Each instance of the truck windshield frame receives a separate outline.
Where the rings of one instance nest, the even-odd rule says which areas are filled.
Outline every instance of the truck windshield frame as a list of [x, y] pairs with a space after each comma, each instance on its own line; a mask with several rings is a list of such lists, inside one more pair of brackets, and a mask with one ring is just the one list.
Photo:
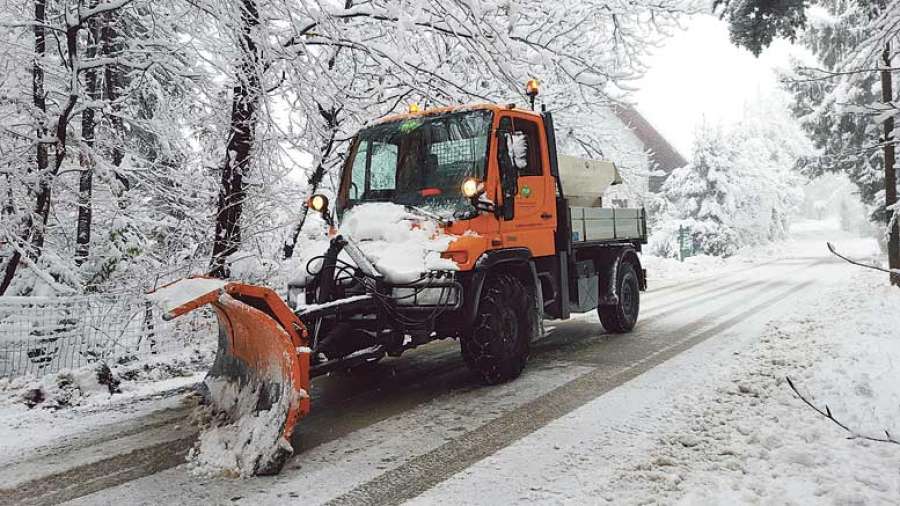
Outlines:
[[461, 192], [462, 181], [471, 176], [484, 180], [486, 176], [493, 119], [493, 112], [486, 109], [471, 109], [439, 114], [420, 116], [378, 124], [362, 130], [357, 134], [345, 167], [341, 188], [340, 211], [365, 202], [389, 202], [426, 208], [439, 214], [456, 216], [472, 211], [471, 203]]

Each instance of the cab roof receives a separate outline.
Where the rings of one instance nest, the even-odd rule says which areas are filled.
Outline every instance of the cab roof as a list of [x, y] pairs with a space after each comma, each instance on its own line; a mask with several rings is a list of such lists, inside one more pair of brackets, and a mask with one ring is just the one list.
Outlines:
[[515, 104], [511, 104], [501, 105], [489, 103], [478, 103], [474, 104], [457, 105], [424, 109], [414, 113], [404, 113], [388, 115], [378, 119], [372, 123], [374, 125], [407, 119], [425, 117], [441, 114], [472, 110], [488, 110], [494, 113], [506, 110], [514, 110], [539, 117], [540, 113], [519, 107]]

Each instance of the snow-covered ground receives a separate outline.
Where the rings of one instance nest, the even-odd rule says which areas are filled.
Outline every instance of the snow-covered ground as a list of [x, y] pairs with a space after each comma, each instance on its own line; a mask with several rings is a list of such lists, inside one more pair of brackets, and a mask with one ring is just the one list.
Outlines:
[[643, 266], [647, 269], [650, 289], [660, 285], [667, 285], [700, 277], [713, 277], [717, 275], [749, 268], [784, 258], [816, 257], [826, 253], [825, 241], [830, 241], [836, 244], [841, 253], [861, 259], [870, 260], [880, 255], [876, 241], [870, 238], [860, 238], [841, 230], [839, 222], [836, 218], [824, 220], [799, 220], [791, 226], [791, 237], [786, 240], [760, 246], [744, 248], [735, 255], [726, 258], [701, 255], [688, 257], [681, 261], [674, 258], [663, 258], [650, 255], [643, 255]]
[[[176, 355], [171, 355], [124, 366], [112, 366], [112, 374], [118, 382], [116, 393], [110, 393], [108, 385], [99, 383], [96, 365], [39, 377], [0, 378], [0, 467], [23, 460], [35, 453], [83, 439], [88, 439], [133, 420], [163, 411], [181, 408], [184, 403], [184, 393], [205, 376], [205, 369], [211, 360], [215, 344], [204, 346]], [[36, 394], [40, 403], [29, 402]], [[1, 489], [6, 480], [0, 480]]]
[[[431, 504], [451, 499], [458, 504], [488, 504], [518, 502], [593, 504], [604, 502], [612, 504], [896, 504], [900, 494], [900, 445], [870, 441], [852, 435], [810, 409], [792, 392], [784, 378], [790, 377], [801, 391], [820, 408], [828, 406], [835, 418], [859, 434], [879, 438], [900, 436], [900, 290], [886, 286], [886, 275], [866, 270], [841, 268], [840, 275], [822, 284], [803, 310], [767, 323], [761, 333], [708, 341], [678, 356], [459, 473], [412, 501], [416, 504]], [[802, 223], [784, 250], [793, 255], [814, 254], [825, 238], [842, 237], [829, 225]], [[868, 256], [878, 253], [874, 241], [842, 238], [838, 246], [856, 255]], [[751, 260], [747, 257], [715, 262], [713, 274], [765, 260], [764, 255]]]

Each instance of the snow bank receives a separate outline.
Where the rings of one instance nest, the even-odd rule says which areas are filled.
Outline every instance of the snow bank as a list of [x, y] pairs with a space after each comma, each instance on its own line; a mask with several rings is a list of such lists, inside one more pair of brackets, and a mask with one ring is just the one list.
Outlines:
[[[713, 395], [693, 396], [683, 416], [695, 417], [691, 427], [663, 439], [672, 442], [660, 448], [659, 454], [673, 462], [666, 472], [679, 473], [687, 467], [693, 470], [677, 488], [685, 493], [681, 503], [724, 504], [737, 502], [767, 504], [893, 504], [900, 495], [900, 484], [896, 477], [900, 446], [858, 439], [808, 408], [789, 388], [784, 378], [789, 375], [800, 391], [822, 410], [827, 404], [834, 416], [859, 434], [877, 437], [900, 434], [900, 388], [896, 366], [900, 357], [900, 291], [886, 285], [884, 276], [860, 270], [848, 288], [851, 293], [866, 293], [865, 297], [845, 297], [843, 287], [824, 294], [813, 312], [770, 325], [753, 352], [747, 357], [749, 367]], [[698, 443], [690, 449], [677, 442], [684, 437], [694, 437]]]
[[789, 258], [830, 256], [825, 241], [831, 241], [841, 253], [860, 260], [875, 263], [881, 254], [877, 240], [873, 238], [858, 238], [854, 235], [842, 230], [837, 220], [798, 220], [791, 224], [790, 238], [765, 244], [741, 248], [735, 255], [724, 257], [704, 255], [697, 255], [685, 258], [683, 262], [675, 258], [646, 254], [642, 255], [642, 264], [647, 270], [651, 290], [659, 286], [658, 282], [668, 283], [691, 279], [699, 276], [723, 274], [774, 261], [779, 261]]
[[[430, 270], [457, 270], [458, 266], [450, 259], [441, 258], [441, 253], [445, 251], [456, 236], [445, 233], [443, 229], [435, 220], [412, 213], [403, 206], [391, 203], [369, 203], [355, 206], [345, 214], [338, 233], [356, 242], [360, 249], [389, 282], [398, 284], [413, 282]], [[301, 271], [298, 275], [299, 281], [307, 283], [311, 276], [308, 272], [317, 273], [323, 261], [315, 257], [325, 254], [329, 244], [328, 239], [323, 238], [305, 245], [301, 251], [299, 264]], [[338, 258], [347, 263], [353, 263], [345, 251]]]
[[[243, 385], [220, 378], [205, 379], [213, 404], [199, 407], [194, 414], [195, 420], [203, 429], [194, 447], [190, 451], [187, 458], [191, 472], [201, 476], [247, 477], [259, 474], [270, 474], [279, 471], [284, 462], [293, 452], [292, 445], [282, 437], [285, 421], [291, 406], [300, 401], [292, 387], [277, 378], [268, 385], [258, 382], [249, 382]], [[267, 410], [255, 411], [261, 396], [278, 397], [278, 401]]]
[[124, 364], [110, 364], [98, 363], [36, 377], [24, 376], [12, 378], [0, 378], [0, 427], [5, 416], [20, 417], [31, 411], [61, 410], [65, 408], [82, 407], [89, 409], [112, 404], [124, 404], [142, 396], [153, 395], [172, 388], [179, 388], [199, 381], [199, 375], [205, 373], [215, 354], [215, 346], [205, 342], [203, 345]]
[[148, 295], [148, 299], [157, 304], [167, 313], [197, 298], [212, 292], [222, 289], [227, 282], [219, 279], [203, 278], [197, 277], [183, 279], [162, 287]]
[[180, 406], [185, 397], [182, 393], [202, 380], [215, 353], [215, 344], [203, 342], [203, 346], [126, 364], [110, 364], [110, 374], [101, 382], [97, 364], [37, 377], [0, 378], [0, 466], [22, 459], [39, 447], [58, 445], [96, 433], [110, 424], [118, 424], [154, 411], [169, 409]]
[[[895, 504], [900, 492], [896, 471], [900, 453], [898, 445], [869, 441], [856, 435], [885, 437], [885, 430], [896, 438], [900, 431], [900, 384], [897, 369], [900, 359], [900, 290], [887, 286], [886, 275], [858, 269], [848, 282], [819, 287], [819, 301], [793, 316], [770, 322], [749, 347], [735, 352], [731, 360], [708, 365], [708, 385], [672, 398], [666, 412], [655, 414], [662, 422], [660, 431], [642, 436], [656, 441], [647, 452], [631, 458], [620, 457], [616, 473], [594, 496], [624, 504], [647, 502], [669, 504]], [[836, 419], [854, 430], [851, 434], [807, 407], [790, 389], [785, 378], [789, 376], [804, 396], [824, 411], [826, 404]], [[578, 473], [587, 474], [593, 459]]]
[[69, 369], [37, 378], [25, 377], [18, 377], [11, 380], [4, 380], [0, 385], [0, 398], [3, 404], [10, 405], [20, 405], [19, 409], [39, 407], [47, 409], [60, 409], [89, 403], [96, 400], [96, 397], [109, 397], [114, 391], [118, 390], [118, 385], [113, 382], [101, 384], [97, 365], [74, 369]]

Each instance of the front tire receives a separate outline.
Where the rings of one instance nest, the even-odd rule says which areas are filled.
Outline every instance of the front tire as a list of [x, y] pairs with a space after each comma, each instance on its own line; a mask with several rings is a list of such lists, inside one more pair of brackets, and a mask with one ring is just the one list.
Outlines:
[[516, 277], [508, 274], [498, 274], [488, 279], [483, 287], [479, 303], [478, 313], [471, 330], [461, 337], [461, 353], [468, 367], [477, 374], [485, 384], [498, 384], [518, 377], [524, 368], [529, 355], [530, 342], [535, 336], [538, 328], [534, 297], [530, 290]]
[[631, 331], [637, 322], [640, 305], [640, 286], [637, 274], [634, 267], [631, 263], [624, 262], [619, 265], [617, 274], [616, 293], [618, 300], [615, 305], [598, 307], [599, 317], [604, 328], [611, 333], [626, 333]]

